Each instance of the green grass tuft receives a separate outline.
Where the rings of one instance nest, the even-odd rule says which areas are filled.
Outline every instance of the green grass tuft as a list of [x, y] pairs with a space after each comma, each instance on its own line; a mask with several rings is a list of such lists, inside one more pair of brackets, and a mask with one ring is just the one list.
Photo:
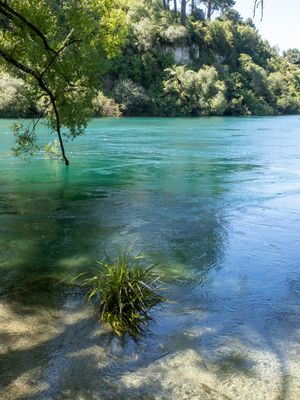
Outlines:
[[114, 261], [108, 258], [102, 262], [97, 262], [97, 267], [95, 268], [93, 276], [85, 278], [85, 274], [79, 275], [76, 279], [80, 277], [82, 280], [81, 286], [87, 289], [87, 298], [93, 305], [101, 321], [109, 323], [117, 335], [122, 336], [127, 333], [136, 338], [148, 327], [148, 323], [151, 318], [149, 313], [149, 309], [165, 299], [157, 293], [161, 290], [160, 283], [160, 275], [155, 271], [155, 264], [145, 265], [145, 258], [143, 254], [133, 255], [126, 251]]

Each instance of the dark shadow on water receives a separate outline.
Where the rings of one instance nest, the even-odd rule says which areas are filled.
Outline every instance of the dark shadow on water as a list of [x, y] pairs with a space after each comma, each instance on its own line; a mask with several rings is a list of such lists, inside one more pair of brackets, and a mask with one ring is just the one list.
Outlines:
[[215, 358], [213, 361], [214, 369], [220, 378], [221, 379], [225, 379], [233, 375], [243, 375], [251, 377], [255, 377], [256, 374], [253, 368], [255, 364], [255, 362], [247, 357], [247, 355], [240, 353], [236, 351], [232, 351], [227, 354], [225, 354]]
[[[0, 392], [8, 385], [14, 382], [25, 373], [37, 368], [32, 379], [32, 385], [38, 386], [44, 382], [48, 385], [48, 389], [41, 389], [39, 393], [31, 396], [18, 395], [14, 400], [73, 399], [101, 399], [105, 400], [114, 399], [121, 400], [130, 399], [153, 400], [159, 395], [162, 399], [168, 399], [174, 387], [162, 385], [167, 378], [165, 370], [160, 363], [164, 361], [164, 357], [172, 359], [176, 354], [171, 352], [157, 359], [157, 350], [153, 350], [153, 355], [149, 354], [157, 336], [146, 338], [139, 345], [127, 340], [123, 343], [110, 332], [98, 330], [98, 324], [93, 316], [86, 316], [77, 322], [62, 326], [62, 331], [50, 339], [26, 349], [15, 350], [11, 346], [6, 354], [0, 355]], [[206, 367], [221, 381], [237, 375], [255, 378], [255, 362], [244, 353], [236, 351], [229, 351], [221, 354], [216, 347], [217, 356], [204, 360]], [[275, 344], [276, 335], [273, 339], [265, 339], [264, 348], [276, 355], [280, 364], [281, 380], [280, 394], [276, 400], [287, 400], [289, 388], [285, 357]], [[203, 343], [212, 335], [204, 332], [200, 336], [190, 337], [178, 332], [170, 341], [182, 343], [180, 351], [198, 348], [200, 352]], [[145, 369], [151, 365], [155, 365], [160, 374], [153, 377], [145, 375], [145, 379], [142, 384], [140, 379], [136, 384], [129, 386], [122, 384], [124, 374], [136, 373], [145, 374]], [[201, 389], [202, 399], [234, 399], [216, 391], [216, 389], [199, 382], [198, 388], [191, 388], [191, 397], [196, 394], [192, 391]], [[131, 356], [136, 353], [140, 355], [146, 350], [147, 355], [136, 360]], [[255, 349], [255, 345], [251, 338], [247, 344], [247, 337], [243, 337], [245, 343]], [[213, 335], [223, 335], [222, 328]], [[5, 341], [10, 339], [4, 335], [0, 338]], [[202, 363], [198, 368], [204, 368]]]

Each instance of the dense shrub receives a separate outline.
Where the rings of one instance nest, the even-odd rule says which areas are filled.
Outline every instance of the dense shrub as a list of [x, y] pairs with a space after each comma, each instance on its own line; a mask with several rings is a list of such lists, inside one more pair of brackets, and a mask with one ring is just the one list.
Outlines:
[[177, 45], [186, 43], [188, 38], [188, 32], [186, 28], [186, 27], [176, 24], [172, 24], [165, 29], [160, 31], [160, 36], [163, 41], [168, 44], [173, 44]]
[[141, 115], [150, 115], [153, 107], [151, 99], [147, 95], [143, 87], [136, 84], [129, 79], [121, 81], [116, 85], [114, 93], [115, 99], [120, 105], [120, 107], [124, 115], [130, 116]]
[[155, 28], [150, 18], [144, 17], [146, 18], [143, 18], [134, 25], [134, 35], [136, 39], [135, 42], [140, 50], [147, 51], [151, 49], [153, 47], [155, 38]]
[[117, 104], [114, 100], [114, 99], [108, 97], [103, 94], [103, 92], [99, 91], [97, 97], [94, 99], [93, 103], [96, 116], [109, 117], [120, 117], [122, 114], [119, 104]]
[[296, 48], [292, 48], [294, 49], [288, 49], [288, 50], [283, 52], [283, 57], [287, 59], [290, 63], [295, 64], [300, 64], [300, 50]]
[[298, 74], [292, 73], [287, 69], [285, 72], [277, 72], [271, 73], [268, 77], [268, 81], [269, 87], [272, 92], [274, 96], [274, 100], [277, 108], [280, 113], [285, 114], [291, 114], [300, 112], [300, 70]]
[[167, 75], [167, 79], [163, 82], [165, 98], [165, 105], [168, 115], [219, 115], [223, 113], [226, 107], [225, 94], [225, 84], [218, 79], [218, 73], [214, 67], [205, 66], [198, 71], [189, 70], [182, 66], [174, 67], [166, 70]]
[[0, 117], [4, 117], [25, 116], [29, 112], [28, 108], [29, 108], [27, 100], [25, 96], [25, 85], [22, 79], [13, 77], [3, 72], [0, 76]]
[[234, 22], [235, 23], [242, 23], [243, 21], [243, 19], [238, 11], [232, 8], [228, 8], [230, 9], [225, 9], [221, 14], [219, 18], [221, 20], [229, 20]]

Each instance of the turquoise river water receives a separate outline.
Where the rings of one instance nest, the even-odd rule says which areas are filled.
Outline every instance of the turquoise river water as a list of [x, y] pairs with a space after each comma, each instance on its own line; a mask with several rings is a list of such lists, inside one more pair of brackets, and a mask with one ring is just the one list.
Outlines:
[[[42, 152], [28, 162], [13, 158], [10, 151], [14, 141], [8, 129], [12, 121], [0, 120], [0, 399], [11, 400], [68, 399], [72, 400], [113, 399], [174, 399], [201, 400], [246, 399], [287, 400], [300, 399], [300, 117], [287, 117], [172, 119], [144, 118], [92, 120], [85, 135], [66, 145], [71, 164], [67, 169], [60, 160], [46, 159]], [[159, 262], [164, 277], [168, 302], [155, 307], [149, 332], [138, 342], [117, 339], [107, 326], [98, 324], [92, 311], [83, 301], [83, 294], [78, 288], [67, 287], [60, 280], [88, 269], [106, 252], [112, 255], [134, 242], [147, 253], [153, 262]], [[45, 127], [41, 127], [41, 140], [47, 144], [49, 137]]]

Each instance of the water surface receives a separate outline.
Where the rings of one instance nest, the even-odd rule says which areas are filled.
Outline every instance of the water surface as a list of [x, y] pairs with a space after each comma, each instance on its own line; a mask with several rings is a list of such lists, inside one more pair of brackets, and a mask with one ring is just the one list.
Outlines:
[[[11, 121], [0, 120], [0, 296], [0, 395], [5, 399], [278, 399], [298, 399], [300, 395], [300, 272], [299, 268], [300, 196], [300, 118], [291, 117], [171, 119], [145, 118], [94, 120], [89, 124], [86, 135], [66, 145], [71, 164], [67, 169], [61, 161], [45, 159], [43, 152], [29, 162], [11, 158], [10, 151], [13, 141], [8, 128]], [[83, 293], [56, 283], [62, 278], [89, 268], [106, 252], [112, 254], [134, 242], [147, 252], [153, 261], [158, 261], [166, 281], [168, 302], [155, 309], [149, 333], [139, 344], [127, 339], [121, 342], [113, 336], [108, 327], [99, 325], [91, 311], [82, 301]], [[45, 128], [41, 127], [41, 142], [46, 143], [50, 140]]]

